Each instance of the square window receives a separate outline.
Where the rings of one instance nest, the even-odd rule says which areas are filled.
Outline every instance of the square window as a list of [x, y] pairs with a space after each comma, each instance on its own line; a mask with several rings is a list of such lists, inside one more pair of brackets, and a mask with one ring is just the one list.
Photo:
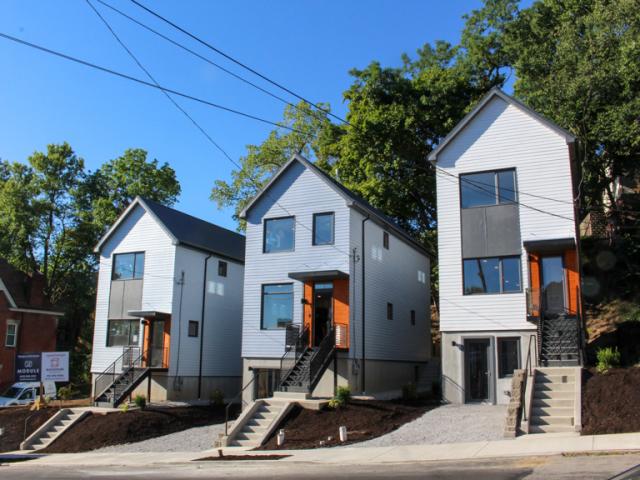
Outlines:
[[313, 215], [313, 245], [330, 245], [334, 243], [334, 215], [333, 211], [328, 213], [317, 213]]
[[414, 326], [415, 326], [416, 322], [416, 314], [415, 310], [411, 310], [411, 325]]
[[293, 323], [293, 284], [272, 284], [262, 286], [262, 309], [261, 328], [264, 330], [271, 330], [284, 329], [289, 325]]
[[7, 323], [5, 342], [5, 347], [16, 347], [17, 343], [18, 324], [14, 321], [9, 320]]
[[227, 262], [223, 261], [219, 261], [218, 264], [218, 275], [222, 277], [227, 277]]
[[107, 347], [118, 346], [135, 346], [139, 344], [139, 338], [140, 322], [136, 319], [133, 320], [125, 319], [108, 320], [107, 343]]
[[115, 254], [113, 257], [113, 263], [112, 280], [122, 280], [139, 279], [143, 278], [144, 272], [144, 263], [145, 255], [143, 251], [138, 253], [133, 253]]
[[499, 378], [503, 378], [512, 376], [514, 371], [519, 368], [520, 361], [519, 344], [520, 343], [519, 338], [498, 338], [498, 370]]
[[387, 303], [387, 319], [389, 320], [393, 320], [393, 304], [391, 303]]
[[194, 321], [190, 320], [188, 324], [188, 336], [191, 337], [198, 337], [199, 326], [199, 322], [198, 321]]
[[389, 248], [389, 233], [385, 231], [384, 233], [383, 231], [383, 247], [388, 250]]
[[266, 253], [293, 251], [295, 242], [295, 221], [294, 217], [284, 217], [286, 218], [269, 219], [265, 219], [264, 226], [263, 252]]

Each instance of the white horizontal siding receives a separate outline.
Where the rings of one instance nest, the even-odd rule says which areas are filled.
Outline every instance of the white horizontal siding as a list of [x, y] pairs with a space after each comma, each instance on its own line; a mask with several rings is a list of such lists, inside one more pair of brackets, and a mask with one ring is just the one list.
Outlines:
[[[103, 371], [122, 354], [122, 347], [106, 347], [109, 298], [112, 268], [112, 256], [117, 253], [137, 252], [145, 251], [145, 258], [142, 302], [141, 309], [146, 310], [155, 310], [170, 313], [172, 306], [173, 282], [173, 268], [175, 248], [170, 238], [163, 229], [142, 207], [137, 206], [124, 220], [103, 246], [100, 252], [100, 260], [96, 304], [92, 362], [91, 373], [99, 373]], [[142, 341], [142, 327], [140, 333], [140, 345]]]
[[[303, 295], [302, 283], [287, 277], [292, 272], [323, 270], [339, 270], [349, 273], [349, 208], [343, 198], [315, 174], [298, 162], [293, 162], [290, 166], [250, 210], [247, 219], [247, 240], [246, 245], [243, 320], [242, 357], [280, 358], [284, 352], [285, 330], [261, 330], [261, 288], [263, 284], [276, 283], [294, 283], [294, 323], [302, 322], [301, 299]], [[295, 251], [263, 254], [263, 218], [294, 215], [296, 219], [295, 232]], [[313, 213], [335, 211], [335, 245], [312, 246]]]
[[[198, 376], [200, 363], [200, 335], [203, 335], [202, 375], [207, 376], [241, 376], [241, 359], [240, 355], [241, 339], [242, 303], [244, 270], [241, 264], [223, 259], [214, 255], [208, 259], [204, 327], [202, 323], [202, 303], [204, 263], [209, 254], [178, 245], [176, 250], [175, 269], [175, 279], [183, 279], [183, 284], [176, 285], [172, 311], [170, 362], [170, 375], [183, 376]], [[195, 337], [188, 337], [188, 325], [190, 320], [197, 321], [199, 326], [199, 335]], [[227, 262], [227, 277], [218, 276], [218, 264], [220, 260]]]
[[[509, 168], [515, 168], [519, 193], [519, 210], [522, 241], [575, 237], [571, 173], [568, 147], [563, 137], [518, 108], [495, 96], [438, 156], [437, 166], [456, 176], [463, 173]], [[459, 180], [438, 171], [437, 177], [438, 229], [440, 292], [440, 330], [447, 331], [511, 330], [533, 328], [526, 320], [526, 303], [524, 289], [529, 285], [526, 252], [522, 250], [523, 293], [495, 295], [463, 296]], [[560, 201], [545, 200], [536, 196], [549, 197]], [[552, 212], [556, 217], [536, 210]]]

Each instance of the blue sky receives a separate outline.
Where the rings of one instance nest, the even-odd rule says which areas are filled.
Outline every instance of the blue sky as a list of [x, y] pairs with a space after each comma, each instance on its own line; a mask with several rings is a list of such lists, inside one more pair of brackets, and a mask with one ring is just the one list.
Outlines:
[[[208, 198], [215, 178], [228, 179], [233, 167], [161, 93], [0, 39], [0, 159], [23, 161], [35, 150], [45, 150], [47, 143], [69, 142], [91, 171], [129, 148], [144, 148], [151, 157], [170, 164], [176, 171], [183, 190], [176, 208], [229, 228], [236, 228], [230, 210], [219, 210]], [[480, 1], [391, 0], [343, 1], [165, 1], [142, 0], [145, 4], [223, 50], [312, 101], [328, 101], [337, 115], [345, 115], [342, 93], [352, 83], [348, 71], [377, 60], [386, 66], [398, 66], [402, 52], [412, 54], [425, 43], [441, 39], [457, 43], [463, 23], [462, 14], [480, 6]], [[0, 3], [0, 31], [141, 78], [145, 77], [83, 0], [48, 2], [6, 0]], [[182, 51], [94, 2], [125, 42], [162, 85], [275, 121], [281, 119], [284, 105]], [[185, 100], [177, 99], [235, 160], [244, 154], [246, 145], [262, 142], [271, 127]], [[251, 75], [146, 14], [127, 0], [106, 1], [245, 77]], [[252, 76], [251, 80], [271, 89], [267, 84]]]

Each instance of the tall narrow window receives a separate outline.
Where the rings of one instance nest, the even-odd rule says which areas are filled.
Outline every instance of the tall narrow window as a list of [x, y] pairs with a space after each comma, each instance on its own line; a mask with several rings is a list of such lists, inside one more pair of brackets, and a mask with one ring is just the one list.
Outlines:
[[120, 280], [139, 279], [143, 278], [144, 272], [144, 262], [145, 256], [144, 252], [133, 253], [115, 254], [113, 257], [113, 263], [112, 280]]
[[222, 277], [227, 277], [227, 262], [223, 261], [219, 261], [218, 264], [218, 275]]
[[5, 347], [16, 347], [17, 343], [18, 326], [17, 322], [12, 320], [8, 320], [7, 323], [5, 342]]
[[293, 322], [293, 284], [271, 284], [262, 286], [262, 310], [261, 329], [266, 330], [284, 329]]
[[199, 322], [197, 321], [189, 321], [188, 326], [188, 336], [191, 337], [198, 337], [199, 326]]
[[410, 319], [412, 327], [413, 326], [415, 326], [416, 322], [416, 314], [415, 310], [411, 310]]
[[383, 231], [383, 246], [385, 249], [389, 249], [389, 233], [385, 231], [384, 233]]
[[519, 354], [519, 338], [498, 338], [498, 363], [499, 377], [502, 378], [512, 376], [514, 371], [519, 368], [520, 361]]
[[313, 245], [329, 245], [334, 243], [334, 212], [328, 212], [326, 213], [317, 213], [313, 215]]
[[391, 303], [387, 303], [387, 319], [389, 320], [393, 320], [393, 304]]
[[290, 251], [294, 251], [295, 239], [295, 217], [285, 217], [283, 218], [265, 219], [264, 224], [264, 230], [263, 249], [264, 253], [270, 253]]

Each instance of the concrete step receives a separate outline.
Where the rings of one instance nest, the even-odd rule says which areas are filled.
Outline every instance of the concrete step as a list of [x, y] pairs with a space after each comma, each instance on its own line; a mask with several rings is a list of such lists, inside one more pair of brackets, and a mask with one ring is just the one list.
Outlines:
[[257, 446], [254, 442], [245, 440], [233, 440], [230, 444], [230, 446], [248, 447], [252, 447]]
[[576, 368], [568, 367], [556, 366], [552, 367], [548, 366], [546, 367], [537, 367], [537, 372], [547, 375], [574, 375], [576, 370], [574, 369]]
[[570, 432], [574, 432], [575, 430], [573, 426], [559, 425], [531, 425], [529, 428], [529, 433], [553, 433]]
[[575, 375], [556, 375], [536, 374], [536, 382], [546, 383], [563, 384], [575, 384]]
[[535, 382], [535, 391], [568, 391], [573, 392], [575, 389], [575, 383], [541, 383]]
[[255, 443], [256, 443], [261, 439], [263, 435], [260, 433], [245, 432], [243, 429], [235, 438], [236, 441], [249, 441]]
[[572, 390], [543, 390], [536, 389], [534, 392], [534, 400], [544, 400], [548, 399], [559, 400], [573, 400], [575, 396], [575, 392]]
[[531, 416], [535, 418], [536, 417], [550, 416], [555, 417], [572, 417], [574, 413], [573, 406], [567, 407], [556, 407], [538, 406], [534, 406], [532, 410]]
[[538, 399], [534, 398], [532, 405], [533, 408], [570, 408], [573, 412], [574, 404], [574, 398], [560, 399], [556, 398], [542, 399]]
[[574, 420], [573, 416], [532, 416], [530, 423], [532, 425], [542, 425], [565, 426], [574, 426]]
[[242, 433], [253, 434], [260, 434], [260, 436], [263, 436], [266, 431], [269, 427], [271, 423], [269, 423], [265, 425], [251, 425], [245, 424], [245, 425], [242, 430]]

